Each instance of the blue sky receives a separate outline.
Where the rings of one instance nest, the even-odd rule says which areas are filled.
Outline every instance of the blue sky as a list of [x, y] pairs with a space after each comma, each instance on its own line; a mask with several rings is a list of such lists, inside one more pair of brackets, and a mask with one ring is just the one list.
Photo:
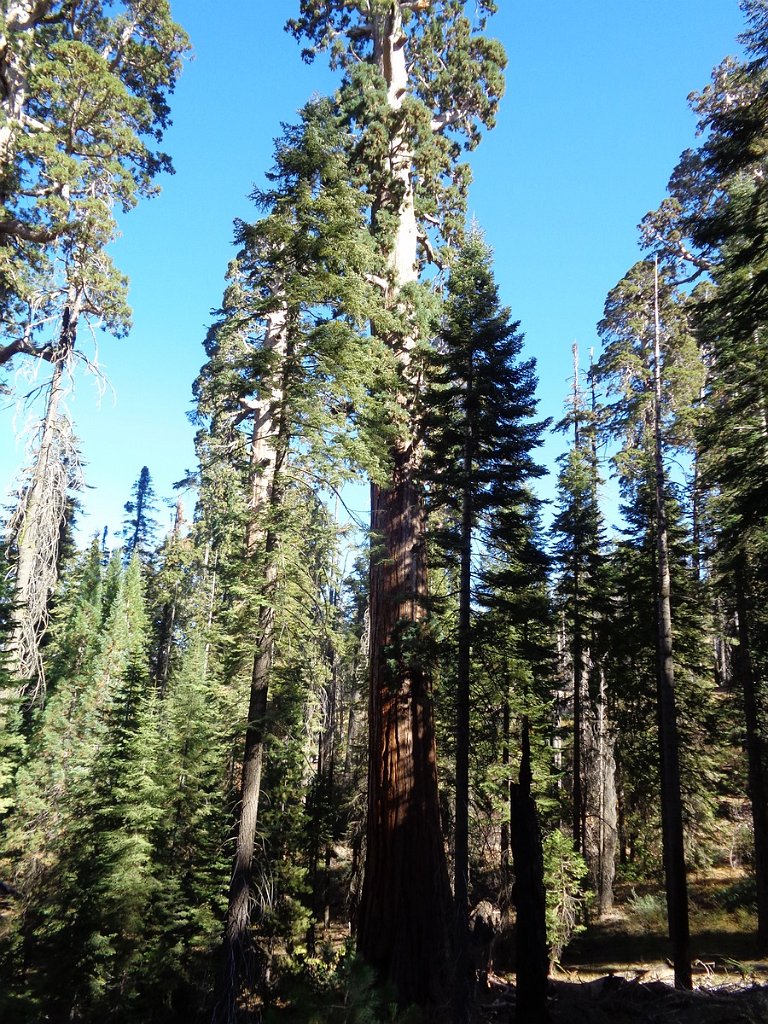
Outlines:
[[[638, 257], [636, 224], [662, 199], [668, 177], [681, 151], [694, 142], [695, 122], [685, 97], [706, 84], [713, 66], [738, 48], [735, 39], [743, 24], [737, 0], [503, 0], [489, 30], [503, 41], [509, 57], [507, 88], [496, 127], [471, 157], [475, 180], [469, 207], [494, 250], [501, 297], [526, 334], [527, 353], [538, 359], [542, 416], [559, 417], [571, 372], [571, 344], [577, 340], [586, 359], [607, 292]], [[81, 377], [68, 403], [82, 443], [87, 483], [81, 529], [86, 534], [121, 525], [123, 505], [143, 465], [148, 465], [159, 498], [172, 497], [172, 483], [194, 464], [193, 429], [185, 414], [191, 407], [191, 384], [204, 358], [202, 343], [222, 293], [234, 218], [254, 215], [247, 196], [271, 163], [272, 139], [313, 93], [329, 93], [338, 81], [322, 61], [304, 66], [296, 43], [281, 27], [295, 13], [299, 0], [230, 0], [215, 7], [200, 0], [174, 0], [173, 12], [191, 36], [194, 51], [172, 100], [173, 125], [163, 144], [175, 162], [176, 174], [162, 180], [163, 193], [126, 216], [113, 254], [130, 281], [135, 326], [127, 340], [99, 340], [99, 360], [113, 387], [100, 400], [93, 382]], [[23, 446], [13, 442], [14, 426], [25, 418], [16, 408], [0, 407], [0, 488], [5, 492], [23, 458]], [[551, 466], [566, 442], [559, 435], [548, 442], [542, 457]]]

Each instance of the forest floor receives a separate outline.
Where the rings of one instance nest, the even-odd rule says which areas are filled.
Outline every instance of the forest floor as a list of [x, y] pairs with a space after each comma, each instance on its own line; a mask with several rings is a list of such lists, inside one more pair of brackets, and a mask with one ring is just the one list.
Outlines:
[[[550, 1012], [553, 1024], [768, 1024], [768, 960], [757, 957], [754, 914], [743, 908], [723, 909], [723, 896], [743, 881], [743, 874], [727, 867], [692, 876], [690, 880], [691, 925], [694, 989], [691, 993], [675, 990], [665, 927], [665, 911], [659, 895], [647, 887], [617, 886], [615, 910], [592, 924], [572, 941], [550, 979]], [[492, 977], [484, 1002], [483, 1018], [489, 1024], [509, 1020], [514, 997], [513, 977]]]

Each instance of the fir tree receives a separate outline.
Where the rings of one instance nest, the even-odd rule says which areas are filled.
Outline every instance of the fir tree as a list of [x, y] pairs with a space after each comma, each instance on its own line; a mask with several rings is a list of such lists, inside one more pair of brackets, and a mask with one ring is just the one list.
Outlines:
[[422, 425], [429, 449], [423, 469], [432, 487], [430, 498], [433, 508], [446, 517], [448, 529], [442, 531], [443, 540], [455, 551], [459, 566], [458, 632], [457, 639], [455, 887], [457, 930], [457, 1019], [468, 1019], [470, 1001], [469, 934], [469, 789], [470, 689], [473, 532], [483, 523], [489, 544], [498, 543], [505, 517], [527, 497], [525, 482], [545, 472], [532, 461], [531, 450], [541, 442], [542, 423], [534, 423], [536, 382], [533, 360], [519, 361], [523, 341], [507, 310], [501, 308], [491, 268], [491, 253], [476, 234], [459, 252], [449, 281], [444, 323], [430, 369]]

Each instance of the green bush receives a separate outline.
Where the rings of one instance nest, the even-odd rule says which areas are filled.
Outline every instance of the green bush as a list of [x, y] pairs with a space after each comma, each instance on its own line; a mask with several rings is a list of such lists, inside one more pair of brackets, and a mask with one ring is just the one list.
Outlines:
[[555, 962], [559, 960], [564, 949], [574, 936], [585, 929], [580, 920], [592, 894], [585, 887], [588, 869], [584, 858], [573, 849], [572, 840], [558, 828], [543, 838], [544, 881], [546, 892], [546, 916], [547, 938], [550, 949], [550, 959]]

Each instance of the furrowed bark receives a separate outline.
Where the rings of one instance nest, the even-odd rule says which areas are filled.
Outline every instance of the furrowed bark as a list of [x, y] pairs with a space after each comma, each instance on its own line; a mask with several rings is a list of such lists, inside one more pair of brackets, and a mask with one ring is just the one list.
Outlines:
[[[426, 615], [427, 578], [422, 495], [417, 479], [420, 452], [409, 437], [393, 445], [391, 481], [387, 487], [372, 486], [370, 604], [369, 781], [366, 861], [358, 924], [358, 944], [363, 957], [393, 984], [399, 1003], [443, 1004], [448, 990], [448, 956], [450, 925], [450, 892], [439, 810], [435, 741], [429, 672], [420, 650]], [[400, 306], [402, 287], [417, 280], [417, 234], [412, 176], [413, 153], [405, 137], [391, 138], [386, 174], [389, 182], [374, 199], [373, 230], [378, 233], [377, 210], [396, 214], [397, 222], [387, 254], [392, 284], [387, 298], [394, 309]], [[400, 4], [392, 3], [386, 13], [372, 15], [374, 58], [386, 82], [390, 107], [397, 112], [409, 90]], [[407, 408], [414, 337], [387, 339], [400, 360], [404, 383], [399, 400]]]

